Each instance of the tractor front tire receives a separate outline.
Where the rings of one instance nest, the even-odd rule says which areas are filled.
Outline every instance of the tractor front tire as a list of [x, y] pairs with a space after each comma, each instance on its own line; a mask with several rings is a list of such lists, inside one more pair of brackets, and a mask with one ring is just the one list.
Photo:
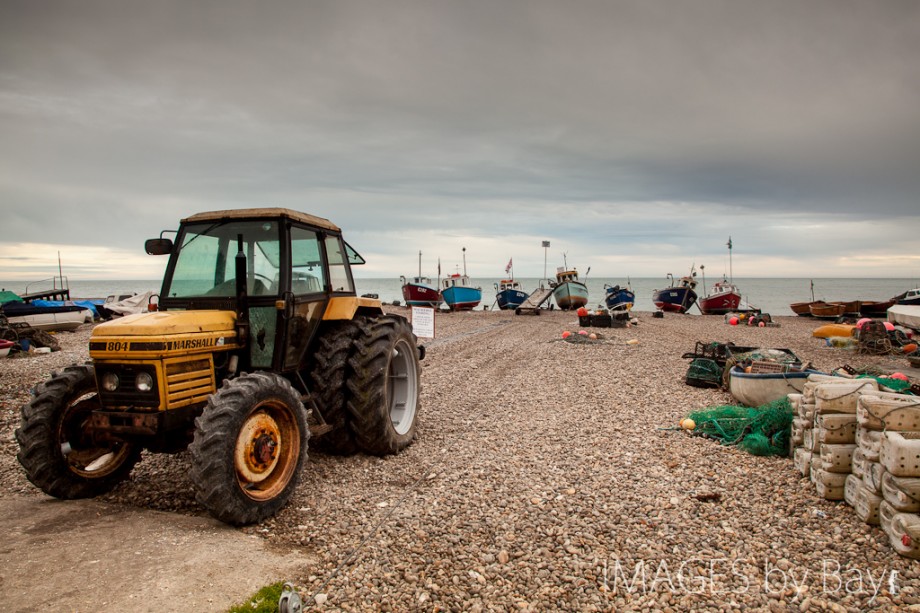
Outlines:
[[306, 412], [298, 394], [288, 380], [276, 374], [257, 372], [226, 381], [221, 389], [210, 397], [202, 414], [196, 419], [194, 439], [189, 448], [192, 459], [191, 476], [198, 500], [215, 518], [233, 525], [244, 525], [261, 521], [273, 515], [285, 505], [293, 493], [306, 457], [309, 432], [306, 421]]
[[364, 452], [375, 455], [395, 454], [411, 444], [416, 435], [420, 385], [420, 365], [416, 338], [405, 318], [388, 315], [356, 322], [361, 330], [354, 342], [355, 348], [349, 362], [351, 374], [347, 382], [349, 393], [347, 405], [351, 418], [351, 427], [358, 445]]
[[91, 365], [68, 367], [52, 374], [51, 379], [36, 387], [34, 399], [21, 409], [21, 425], [14, 433], [20, 448], [17, 458], [25, 470], [29, 481], [46, 493], [60, 499], [90, 498], [106, 493], [128, 477], [133, 467], [140, 460], [140, 448], [127, 442], [99, 443], [90, 440], [84, 429], [90, 418], [92, 410], [99, 408], [94, 370]]

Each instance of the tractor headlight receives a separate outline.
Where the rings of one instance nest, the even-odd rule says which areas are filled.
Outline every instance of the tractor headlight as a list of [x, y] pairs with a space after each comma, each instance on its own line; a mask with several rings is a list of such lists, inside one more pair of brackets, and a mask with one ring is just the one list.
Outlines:
[[101, 380], [102, 388], [106, 391], [111, 392], [115, 391], [119, 385], [119, 378], [115, 373], [111, 372], [107, 372], [103, 374]]
[[149, 373], [143, 372], [137, 375], [135, 379], [135, 386], [138, 391], [143, 392], [147, 392], [151, 391], [153, 384], [153, 378]]

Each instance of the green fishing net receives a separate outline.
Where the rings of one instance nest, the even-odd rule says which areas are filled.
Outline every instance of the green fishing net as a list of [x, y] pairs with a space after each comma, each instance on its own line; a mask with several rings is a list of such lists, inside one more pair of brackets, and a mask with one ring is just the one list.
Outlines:
[[774, 455], [788, 455], [793, 415], [793, 410], [788, 398], [784, 397], [756, 408], [733, 405], [712, 406], [691, 413], [687, 416], [695, 422], [695, 433], [718, 440], [724, 445], [735, 445], [753, 455], [763, 456]]

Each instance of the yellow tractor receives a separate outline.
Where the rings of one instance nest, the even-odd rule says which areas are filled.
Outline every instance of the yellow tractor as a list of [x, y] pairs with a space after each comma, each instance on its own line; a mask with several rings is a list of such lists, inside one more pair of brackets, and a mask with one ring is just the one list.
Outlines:
[[65, 368], [37, 387], [32, 401], [22, 408], [21, 426], [16, 430], [20, 460], [31, 482], [51, 496], [66, 499], [91, 497], [106, 493], [126, 478], [144, 450], [169, 453], [190, 450], [190, 474], [199, 502], [218, 519], [236, 525], [258, 522], [278, 511], [292, 495], [304, 463], [312, 432], [315, 447], [334, 453], [396, 454], [415, 438], [419, 407], [420, 363], [424, 353], [405, 318], [384, 313], [379, 300], [356, 295], [351, 267], [365, 262], [343, 239], [340, 228], [325, 219], [287, 209], [269, 208], [199, 213], [181, 221], [174, 240], [161, 235], [145, 243], [150, 255], [170, 255], [160, 294], [150, 311], [102, 323], [94, 329], [89, 343], [90, 363]]

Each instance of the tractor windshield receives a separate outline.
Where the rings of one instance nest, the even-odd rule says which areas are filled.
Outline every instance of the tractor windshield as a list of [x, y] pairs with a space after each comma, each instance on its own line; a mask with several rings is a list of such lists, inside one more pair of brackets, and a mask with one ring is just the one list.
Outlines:
[[185, 226], [178, 238], [178, 253], [168, 287], [164, 287], [165, 295], [171, 297], [196, 297], [205, 296], [234, 297], [236, 289], [235, 258], [238, 251], [238, 236], [243, 236], [243, 249], [247, 263], [247, 290], [251, 296], [277, 294], [281, 254], [280, 230], [276, 221], [261, 220], [192, 224]]

